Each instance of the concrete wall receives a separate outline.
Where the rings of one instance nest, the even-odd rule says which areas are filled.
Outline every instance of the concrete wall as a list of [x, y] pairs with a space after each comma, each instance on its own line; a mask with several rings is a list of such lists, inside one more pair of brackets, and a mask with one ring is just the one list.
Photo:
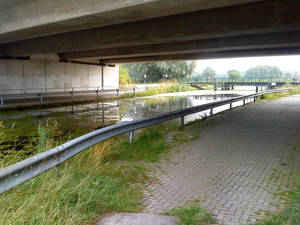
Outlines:
[[[73, 87], [77, 90], [81, 90], [94, 89], [98, 87], [102, 88], [102, 72], [103, 70], [104, 84], [104, 88], [108, 88], [110, 87], [117, 88], [119, 83], [118, 69], [117, 65], [113, 67], [109, 66], [105, 66], [95, 65], [91, 65], [83, 64], [58, 62], [58, 60], [46, 58], [47, 57], [37, 58], [33, 58], [30, 60], [14, 60], [0, 59], [0, 90], [27, 89], [37, 89], [35, 90], [28, 90], [25, 92], [40, 92], [41, 89], [47, 89], [47, 91], [58, 91], [69, 90]], [[11, 93], [21, 93], [25, 91], [11, 91]]]

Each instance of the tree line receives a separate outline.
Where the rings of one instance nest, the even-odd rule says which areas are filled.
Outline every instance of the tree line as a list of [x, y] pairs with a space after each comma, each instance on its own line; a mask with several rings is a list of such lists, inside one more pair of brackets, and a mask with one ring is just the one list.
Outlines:
[[[249, 79], [262, 79], [283, 78], [292, 78], [297, 74], [294, 74], [290, 72], [282, 72], [279, 67], [276, 66], [260, 65], [248, 69], [245, 73], [241, 73], [240, 71], [236, 70], [229, 70], [227, 73], [227, 78], [233, 80], [237, 80], [242, 78]], [[203, 71], [203, 73], [198, 76], [197, 77], [201, 79], [212, 80], [216, 77], [216, 72], [210, 67], [206, 67]]]
[[197, 64], [197, 61], [171, 61], [169, 62], [161, 62], [153, 63], [155, 62], [147, 63], [126, 64], [120, 65], [120, 83], [128, 83], [130, 79], [132, 82], [141, 83], [145, 82], [149, 83], [158, 82], [162, 80], [166, 80], [173, 79], [180, 80], [183, 78], [191, 76]]
[[[171, 61], [169, 62], [159, 62], [128, 64], [124, 64], [120, 66], [120, 84], [139, 83], [144, 83], [142, 82], [151, 83], [158, 82], [164, 80], [175, 79], [179, 81], [186, 81], [191, 80], [195, 81], [200, 80], [205, 80], [210, 81], [214, 80], [217, 74], [211, 67], [206, 67], [202, 73], [195, 73], [194, 71], [197, 64], [196, 61]], [[283, 78], [293, 78], [295, 74], [288, 72], [282, 72], [278, 66], [259, 65], [248, 69], [246, 72], [241, 72], [237, 70], [229, 70], [226, 75], [228, 79], [237, 80], [242, 78], [249, 79], [260, 79]]]

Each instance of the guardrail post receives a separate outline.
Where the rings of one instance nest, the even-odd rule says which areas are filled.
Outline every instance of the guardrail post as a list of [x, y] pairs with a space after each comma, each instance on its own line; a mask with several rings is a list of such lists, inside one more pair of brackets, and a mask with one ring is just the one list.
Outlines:
[[184, 128], [184, 116], [181, 116], [181, 128]]
[[99, 96], [99, 85], [97, 88], [97, 99]]
[[243, 99], [243, 105], [247, 104], [246, 103], [246, 99]]
[[230, 102], [230, 111], [232, 108], [232, 102]]
[[136, 91], [134, 87], [133, 90], [134, 96]]
[[133, 142], [134, 132], [133, 130], [129, 132], [129, 142], [132, 143]]
[[4, 97], [5, 96], [1, 95], [1, 105], [4, 105]]
[[119, 89], [117, 89], [117, 96], [119, 96]]
[[213, 108], [211, 108], [210, 111], [210, 116], [214, 115], [213, 114]]
[[74, 96], [74, 88], [72, 88], [72, 93], [71, 91], [72, 96], [72, 100]]
[[44, 94], [40, 93], [40, 101], [42, 104], [43, 100], [43, 95]]

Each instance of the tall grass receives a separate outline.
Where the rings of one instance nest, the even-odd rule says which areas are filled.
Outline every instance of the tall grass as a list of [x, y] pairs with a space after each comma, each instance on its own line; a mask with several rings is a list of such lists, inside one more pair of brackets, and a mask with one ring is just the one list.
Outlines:
[[[143, 161], [157, 161], [162, 153], [167, 150], [167, 146], [162, 139], [161, 133], [153, 128], [144, 130], [141, 134], [136, 135], [134, 143], [130, 144], [121, 137], [115, 139], [111, 139], [97, 145], [87, 150], [59, 166], [7, 192], [0, 195], [0, 224], [3, 225], [11, 224], [15, 225], [22, 224], [53, 224], [57, 225], [74, 224], [88, 224], [95, 220], [98, 216], [108, 212], [137, 212], [143, 207], [141, 203], [142, 195], [142, 191], [139, 185], [132, 186], [131, 183], [142, 184], [149, 178], [146, 175], [146, 168]], [[46, 138], [50, 132], [42, 125], [38, 128], [39, 132], [38, 147], [40, 151], [53, 146], [55, 142]], [[130, 161], [130, 163], [120, 163], [120, 160], [125, 161]]]
[[196, 88], [176, 83], [165, 83], [165, 84], [155, 87], [148, 88], [144, 91], [142, 92], [138, 92], [134, 94], [132, 93], [126, 93], [121, 96], [122, 98], [139, 97], [151, 96], [164, 93], [171, 93], [178, 92], [193, 91], [198, 89]]

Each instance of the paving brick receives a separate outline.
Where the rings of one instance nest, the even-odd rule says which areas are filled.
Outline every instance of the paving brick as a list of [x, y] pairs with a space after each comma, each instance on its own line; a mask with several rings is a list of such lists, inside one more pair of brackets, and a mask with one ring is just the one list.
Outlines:
[[171, 149], [168, 160], [163, 160], [157, 164], [153, 164], [153, 169], [148, 175], [159, 180], [158, 184], [145, 184], [145, 193], [151, 189], [151, 194], [146, 195], [145, 203], [146, 207], [145, 212], [159, 213], [168, 211], [179, 206], [183, 206], [190, 201], [199, 200], [203, 207], [214, 213], [218, 221], [227, 225], [247, 224], [257, 219], [259, 210], [274, 211], [282, 207], [285, 202], [271, 193], [281, 185], [281, 191], [292, 187], [293, 178], [285, 176], [295, 169], [291, 166], [282, 166], [281, 162], [288, 159], [299, 136], [300, 120], [300, 96], [298, 95], [274, 101], [265, 101], [237, 108], [222, 115], [220, 114], [208, 119], [199, 126], [194, 125], [185, 129], [202, 134], [200, 138], [192, 142], [183, 144], [180, 150]]

